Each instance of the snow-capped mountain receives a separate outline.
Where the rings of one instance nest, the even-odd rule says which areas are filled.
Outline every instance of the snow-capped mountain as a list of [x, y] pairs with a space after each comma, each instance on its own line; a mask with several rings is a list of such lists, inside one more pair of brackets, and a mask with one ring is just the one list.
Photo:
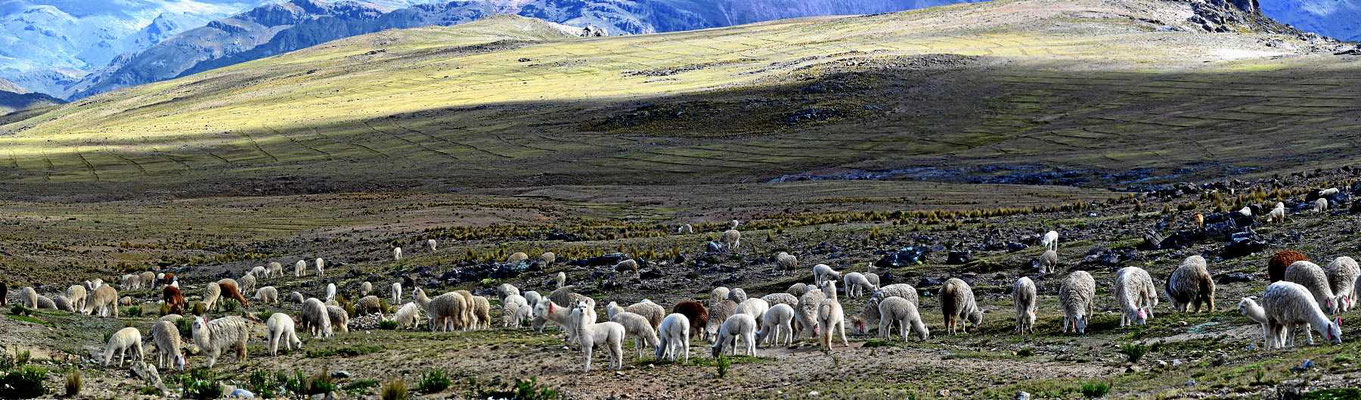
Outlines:
[[1313, 32], [1343, 40], [1354, 41], [1361, 41], [1361, 0], [1261, 0], [1259, 4], [1264, 14], [1278, 21], [1289, 24], [1306, 31]]
[[103, 67], [120, 54], [144, 50], [160, 40], [180, 32], [235, 13], [258, 6], [268, 0], [0, 0], [0, 76], [36, 91], [55, 93], [62, 86], [92, 70]]

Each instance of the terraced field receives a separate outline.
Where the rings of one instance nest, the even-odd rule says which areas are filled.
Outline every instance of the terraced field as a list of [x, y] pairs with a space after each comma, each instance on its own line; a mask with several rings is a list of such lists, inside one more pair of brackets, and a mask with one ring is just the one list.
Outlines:
[[[0, 124], [0, 172], [11, 197], [68, 191], [108, 195], [146, 190], [191, 194], [235, 193], [242, 186], [264, 186], [277, 193], [365, 190], [369, 188], [534, 186], [546, 184], [673, 184], [754, 182], [813, 176], [833, 179], [860, 172], [907, 179], [1071, 184], [1103, 186], [1289, 170], [1308, 159], [1321, 166], [1345, 160], [1358, 123], [1358, 60], [1288, 36], [1250, 33], [1207, 34], [1185, 21], [1193, 12], [1184, 2], [1106, 2], [1029, 0], [869, 16], [807, 19], [673, 34], [589, 39], [570, 37], [534, 21], [506, 17], [457, 27], [394, 31], [348, 39], [281, 56], [83, 100], [70, 105], [5, 117]], [[297, 184], [274, 187], [267, 182], [294, 179]], [[1279, 137], [1292, 138], [1284, 150]]]

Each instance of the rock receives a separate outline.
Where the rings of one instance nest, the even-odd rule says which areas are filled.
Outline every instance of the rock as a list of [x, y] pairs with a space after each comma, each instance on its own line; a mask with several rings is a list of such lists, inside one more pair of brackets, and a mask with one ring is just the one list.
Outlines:
[[1215, 277], [1216, 283], [1223, 284], [1249, 282], [1253, 281], [1254, 277], [1250, 274], [1239, 272], [1233, 272], [1229, 273], [1221, 274]]
[[255, 398], [254, 394], [248, 390], [240, 388], [236, 388], [230, 392], [230, 394], [226, 397], [230, 398], [251, 399]]
[[1250, 230], [1237, 232], [1230, 235], [1229, 244], [1224, 248], [1223, 253], [1224, 258], [1233, 258], [1245, 256], [1265, 250], [1269, 246], [1267, 242], [1259, 237]]
[[1180, 359], [1174, 359], [1172, 362], [1171, 366], [1174, 368], [1180, 367], [1183, 363]]
[[1197, 382], [1193, 377], [1192, 379], [1190, 379], [1186, 382], [1185, 386], [1190, 387], [1194, 386], [1198, 383]]
[[1031, 395], [1027, 392], [1023, 391], [1019, 391], [1015, 397], [1015, 400], [1030, 400]]
[[343, 370], [339, 370], [331, 373], [331, 377], [339, 379], [343, 379], [350, 378], [351, 374], [348, 372]]
[[1305, 359], [1300, 365], [1292, 367], [1291, 370], [1292, 372], [1301, 373], [1305, 372], [1314, 367], [1314, 362], [1310, 359]]
[[1141, 372], [1141, 369], [1136, 365], [1130, 365], [1125, 371], [1125, 373], [1136, 373]]
[[953, 251], [949, 252], [946, 264], [957, 265], [966, 264], [973, 260], [972, 251], [965, 250], [963, 251]]
[[934, 287], [939, 286], [943, 284], [944, 280], [940, 278], [924, 277], [916, 284], [917, 288], [921, 288]]
[[132, 371], [136, 377], [143, 380], [149, 386], [156, 387], [160, 392], [162, 396], [169, 394], [169, 390], [164, 384], [155, 366], [144, 361], [137, 361], [132, 364]]
[[1016, 252], [1024, 250], [1029, 247], [1023, 243], [1015, 242], [1006, 242], [1006, 248], [1007, 252]]
[[923, 248], [915, 246], [908, 246], [897, 251], [887, 254], [879, 260], [875, 262], [875, 266], [881, 268], [898, 268], [921, 264], [924, 261], [927, 250]]
[[821, 394], [817, 391], [810, 391], [808, 394], [809, 397], [817, 397]]
[[724, 244], [712, 241], [711, 241], [706, 244], [706, 251], [709, 253], [721, 253], [724, 249]]
[[1169, 364], [1165, 361], [1161, 360], [1157, 360], [1155, 363], [1158, 367], [1164, 369], [1168, 368]]

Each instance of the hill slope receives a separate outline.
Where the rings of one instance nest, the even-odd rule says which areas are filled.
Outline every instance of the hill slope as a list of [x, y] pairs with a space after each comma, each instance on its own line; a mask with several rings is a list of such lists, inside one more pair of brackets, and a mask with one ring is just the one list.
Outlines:
[[[557, 184], [658, 184], [866, 178], [1120, 186], [1303, 168], [1296, 159], [1322, 164], [1346, 161], [1361, 96], [1355, 90], [1358, 58], [1332, 55], [1330, 44], [1265, 33], [1206, 33], [1201, 27], [1205, 9], [1181, 2], [1024, 0], [995, 2], [871, 16], [804, 19], [691, 32], [584, 40], [519, 33], [542, 23], [513, 18], [455, 27], [390, 31], [342, 40], [292, 53], [90, 98], [0, 126], [1, 170], [12, 187], [42, 191], [57, 188], [104, 191], [159, 189], [195, 193], [236, 192], [248, 182], [259, 190], [284, 192]], [[1292, 136], [1295, 145], [1281, 150], [1274, 138]], [[100, 186], [59, 184], [95, 181]], [[1236, 32], [1258, 27], [1229, 25]]]
[[14, 112], [31, 108], [54, 105], [64, 103], [60, 100], [44, 94], [31, 92], [13, 83], [0, 78], [0, 115], [6, 115]]

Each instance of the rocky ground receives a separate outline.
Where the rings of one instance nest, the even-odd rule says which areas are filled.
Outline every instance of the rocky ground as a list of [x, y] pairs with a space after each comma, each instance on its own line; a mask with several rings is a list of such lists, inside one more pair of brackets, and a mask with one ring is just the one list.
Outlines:
[[[705, 299], [713, 286], [739, 287], [756, 296], [783, 291], [795, 282], [811, 282], [808, 266], [822, 262], [844, 271], [866, 271], [873, 262], [885, 283], [910, 283], [922, 293], [921, 308], [932, 337], [908, 342], [851, 334], [849, 346], [820, 351], [813, 340], [758, 350], [757, 357], [736, 357], [725, 372], [696, 339], [689, 363], [659, 363], [626, 347], [625, 370], [580, 372], [580, 352], [566, 349], [555, 334], [500, 327], [486, 330], [452, 333], [376, 329], [374, 317], [352, 318], [350, 331], [325, 342], [305, 336], [303, 350], [269, 357], [261, 318], [274, 311], [297, 314], [297, 305], [252, 305], [252, 309], [209, 313], [213, 317], [236, 314], [256, 319], [247, 360], [221, 362], [205, 379], [259, 391], [249, 377], [258, 371], [335, 375], [340, 397], [376, 396], [379, 383], [403, 378], [414, 390], [427, 372], [439, 368], [454, 377], [452, 386], [428, 397], [482, 397], [499, 384], [527, 378], [570, 398], [704, 398], [738, 394], [762, 397], [900, 397], [1011, 398], [1024, 391], [1038, 398], [1070, 398], [1095, 395], [1106, 385], [1113, 397], [1202, 398], [1259, 398], [1355, 386], [1361, 376], [1349, 327], [1361, 322], [1354, 313], [1342, 314], [1344, 344], [1262, 351], [1258, 327], [1236, 312], [1237, 298], [1259, 295], [1265, 286], [1265, 258], [1284, 247], [1300, 250], [1321, 264], [1356, 251], [1352, 170], [1339, 169], [1252, 180], [1175, 185], [1046, 207], [893, 213], [825, 210], [802, 213], [767, 212], [742, 216], [743, 245], [734, 252], [709, 253], [704, 249], [728, 219], [717, 211], [692, 234], [677, 235], [670, 224], [600, 225], [545, 214], [551, 223], [522, 219], [451, 226], [441, 223], [314, 228], [289, 238], [232, 245], [270, 257], [174, 266], [193, 302], [208, 279], [240, 275], [250, 266], [272, 260], [284, 261], [335, 251], [326, 277], [265, 279], [263, 284], [320, 297], [322, 282], [338, 283], [342, 298], [357, 299], [359, 282], [372, 281], [385, 298], [389, 281], [438, 292], [462, 287], [495, 298], [494, 285], [504, 282], [547, 293], [549, 276], [563, 271], [578, 291], [602, 302], [630, 303], [645, 298], [667, 305], [686, 299]], [[122, 319], [94, 318], [41, 309], [29, 317], [8, 315], [0, 320], [6, 354], [29, 351], [33, 364], [51, 370], [45, 385], [56, 394], [75, 369], [82, 372], [85, 396], [103, 398], [156, 392], [130, 369], [98, 366], [95, 361], [107, 334], [126, 325], [148, 329], [158, 309], [153, 291], [127, 291], [143, 309], [141, 317], [125, 306]], [[1175, 314], [1165, 298], [1148, 326], [1121, 328], [1109, 288], [1116, 268], [1135, 265], [1149, 270], [1158, 286], [1184, 257], [1204, 254], [1218, 283], [1215, 313]], [[1085, 336], [1058, 333], [1057, 283], [1072, 270], [1089, 270], [1098, 280], [1097, 314]], [[969, 281], [986, 313], [982, 327], [967, 334], [945, 335], [935, 292], [949, 276]], [[1036, 280], [1041, 296], [1036, 336], [1015, 336], [1009, 286], [1020, 275]], [[1225, 211], [1273, 205], [1278, 195], [1292, 212], [1283, 225], [1238, 219], [1239, 226], [1226, 227]], [[1059, 272], [1040, 275], [1030, 264], [1039, 253], [1035, 236], [1048, 228], [1061, 232]], [[1327, 213], [1302, 209], [1317, 188], [1341, 187]], [[496, 262], [514, 251], [559, 253], [555, 264]], [[792, 275], [773, 274], [773, 255], [786, 250], [800, 258], [802, 267]], [[161, 370], [169, 394], [180, 397], [194, 374]], [[610, 268], [619, 250], [642, 263], [640, 276]], [[889, 256], [909, 247], [924, 249], [923, 263], [892, 264]], [[865, 299], [842, 298], [849, 316], [858, 315]], [[428, 237], [440, 237], [440, 251], [429, 251], [420, 245]], [[389, 259], [392, 244], [408, 249], [400, 262]], [[1246, 244], [1231, 244], [1230, 235], [1248, 231]], [[1192, 223], [1195, 212], [1207, 215], [1207, 229]], [[64, 283], [38, 287], [43, 294], [53, 295]], [[191, 354], [190, 366], [202, 369], [204, 356]], [[76, 270], [71, 279], [101, 276]], [[607, 364], [598, 354], [596, 368]]]

